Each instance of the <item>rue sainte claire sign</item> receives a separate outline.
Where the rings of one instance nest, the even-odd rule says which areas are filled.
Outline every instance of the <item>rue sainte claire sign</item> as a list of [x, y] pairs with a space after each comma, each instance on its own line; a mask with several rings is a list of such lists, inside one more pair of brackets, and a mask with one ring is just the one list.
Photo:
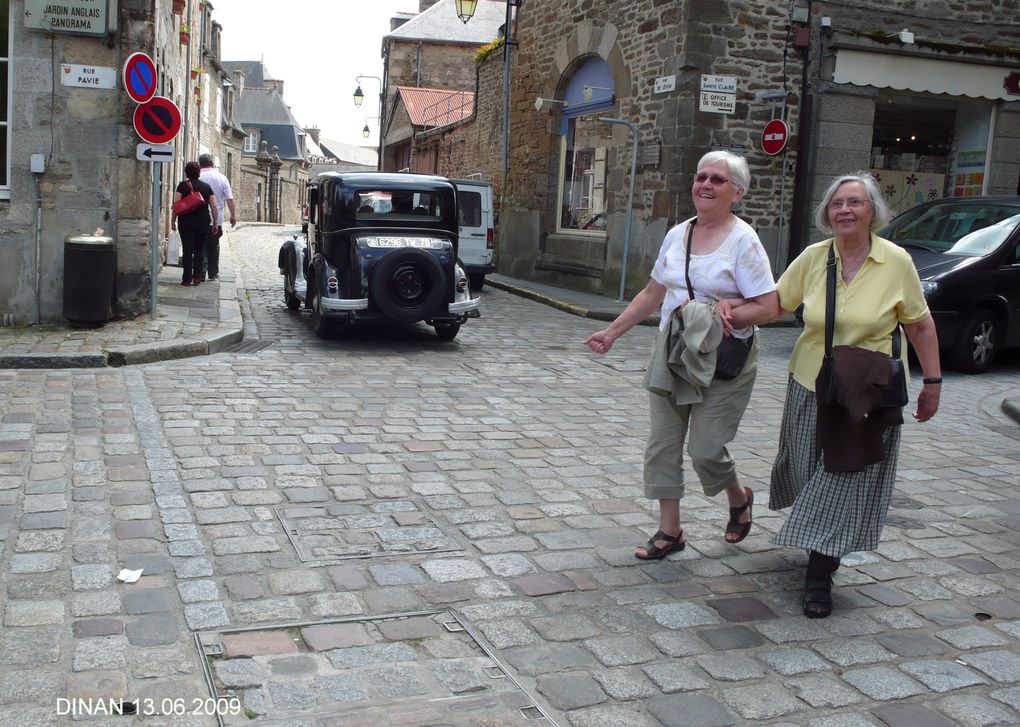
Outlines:
[[102, 36], [108, 32], [109, 4], [108, 0], [25, 0], [24, 20], [26, 28], [37, 29], [57, 33], [67, 33]]

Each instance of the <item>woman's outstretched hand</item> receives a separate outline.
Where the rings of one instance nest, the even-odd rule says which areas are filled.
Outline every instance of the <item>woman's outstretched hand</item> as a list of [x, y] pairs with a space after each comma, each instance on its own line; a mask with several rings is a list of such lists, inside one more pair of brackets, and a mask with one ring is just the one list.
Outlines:
[[604, 354], [610, 350], [614, 342], [616, 337], [610, 334], [606, 328], [589, 336], [583, 343], [587, 346], [594, 352], [600, 354]]

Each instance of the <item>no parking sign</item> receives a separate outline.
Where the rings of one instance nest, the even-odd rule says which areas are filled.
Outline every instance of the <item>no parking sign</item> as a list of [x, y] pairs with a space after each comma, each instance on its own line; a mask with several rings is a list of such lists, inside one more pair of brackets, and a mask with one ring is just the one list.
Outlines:
[[146, 53], [136, 52], [130, 55], [125, 62], [122, 75], [125, 89], [132, 100], [140, 104], [148, 102], [155, 94], [157, 82], [156, 69], [153, 61]]

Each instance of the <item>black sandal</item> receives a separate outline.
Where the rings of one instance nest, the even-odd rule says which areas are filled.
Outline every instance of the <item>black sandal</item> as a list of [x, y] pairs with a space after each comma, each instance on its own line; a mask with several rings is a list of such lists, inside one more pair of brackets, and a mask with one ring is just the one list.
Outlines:
[[[660, 530], [653, 534], [644, 547], [646, 554], [642, 555], [635, 553], [636, 558], [644, 560], [660, 560], [670, 553], [682, 551], [686, 546], [686, 540], [683, 536], [683, 529], [675, 536], [668, 535]], [[658, 547], [655, 541], [664, 541], [668, 543], [665, 547]]]
[[807, 578], [805, 582], [805, 591], [803, 599], [803, 614], [809, 618], [825, 618], [833, 612], [833, 603], [831, 594], [832, 578], [827, 578]]
[[[725, 535], [736, 534], [738, 537], [732, 540], [724, 538], [725, 542], [732, 544], [739, 543], [749, 534], [753, 521], [752, 515], [753, 495], [753, 491], [749, 488], [745, 487], [746, 502], [741, 507], [729, 507], [730, 517], [725, 530]], [[739, 519], [746, 509], [749, 515], [749, 520], [745, 523], [741, 523]]]

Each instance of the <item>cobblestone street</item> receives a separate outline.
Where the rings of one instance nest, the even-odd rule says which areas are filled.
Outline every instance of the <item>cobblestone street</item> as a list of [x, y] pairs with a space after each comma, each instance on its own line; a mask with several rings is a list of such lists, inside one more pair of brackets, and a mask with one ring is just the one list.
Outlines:
[[[804, 555], [768, 543], [786, 515], [768, 510], [768, 482], [786, 388], [786, 364], [799, 328], [765, 329], [757, 385], [732, 451], [744, 484], [755, 489], [754, 528], [739, 546], [723, 542], [727, 504], [690, 488], [681, 509], [689, 547], [660, 562], [639, 562], [632, 553], [657, 527], [656, 504], [642, 498], [641, 469], [649, 413], [640, 377], [656, 330], [637, 326], [601, 359], [580, 344], [600, 324], [486, 286], [481, 313], [446, 344], [425, 324], [345, 330], [329, 341], [314, 337], [307, 312], [285, 308], [276, 250], [296, 228], [252, 227], [228, 235], [248, 351], [115, 368], [76, 370], [0, 370], [0, 551], [3, 627], [0, 631], [0, 727], [70, 724], [362, 726], [406, 725], [611, 727], [765, 725], [813, 727], [978, 727], [1020, 724], [1020, 428], [999, 410], [1020, 372], [1015, 356], [981, 377], [947, 373], [940, 413], [932, 422], [904, 424], [897, 490], [879, 549], [846, 558], [836, 578], [834, 615], [816, 622], [801, 615]], [[125, 697], [139, 702], [136, 717], [61, 714], [61, 705]], [[142, 568], [138, 582], [119, 582], [118, 572]]]

